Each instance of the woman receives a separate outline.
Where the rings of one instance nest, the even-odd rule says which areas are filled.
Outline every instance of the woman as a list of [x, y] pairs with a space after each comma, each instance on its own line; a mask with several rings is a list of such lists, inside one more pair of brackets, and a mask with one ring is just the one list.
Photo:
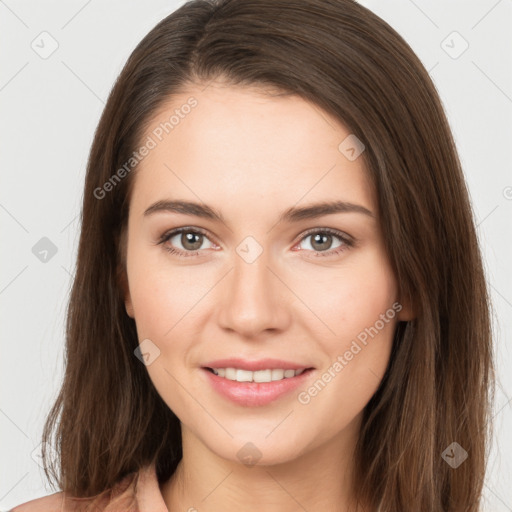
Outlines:
[[81, 238], [67, 324], [67, 365], [63, 386], [44, 429], [44, 442], [54, 444], [59, 456], [54, 462], [43, 449], [46, 472], [63, 491], [17, 506], [15, 512], [43, 510], [119, 510], [136, 512], [187, 510], [429, 511], [478, 511], [484, 479], [493, 370], [488, 296], [468, 193], [450, 129], [430, 76], [405, 41], [376, 15], [351, 0], [200, 0], [188, 2], [157, 25], [132, 52], [111, 93], [95, 135], [85, 182]]

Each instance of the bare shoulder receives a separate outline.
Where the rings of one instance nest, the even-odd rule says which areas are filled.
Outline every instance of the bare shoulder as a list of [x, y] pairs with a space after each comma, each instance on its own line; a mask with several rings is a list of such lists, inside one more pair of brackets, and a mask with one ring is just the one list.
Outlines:
[[28, 501], [13, 508], [6, 512], [100, 512], [108, 510], [113, 512], [119, 510], [125, 512], [138, 512], [139, 509], [137, 504], [136, 495], [137, 472], [132, 472], [126, 476], [112, 487], [91, 497], [76, 497], [62, 491]]
[[64, 492], [56, 492], [56, 493], [31, 500], [21, 504], [7, 512], [63, 512], [65, 511], [64, 505], [65, 501], [64, 496]]
[[83, 512], [93, 510], [96, 512], [100, 512], [109, 504], [109, 497], [103, 493], [97, 496], [89, 498], [82, 498], [70, 497], [62, 491], [52, 494], [31, 500], [14, 507], [7, 512]]

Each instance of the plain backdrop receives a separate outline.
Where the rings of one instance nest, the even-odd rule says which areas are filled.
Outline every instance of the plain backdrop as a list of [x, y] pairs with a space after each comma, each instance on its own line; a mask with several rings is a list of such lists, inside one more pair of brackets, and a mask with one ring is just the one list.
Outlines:
[[[85, 167], [91, 140], [111, 86], [134, 47], [153, 26], [183, 3], [176, 1], [90, 0], [30, 1], [0, 0], [0, 167], [1, 177], [0, 200], [1, 247], [0, 282], [1, 331], [0, 388], [0, 510], [7, 510], [20, 503], [58, 491], [46, 485], [39, 454], [43, 422], [58, 391], [63, 374], [64, 318], [76, 254]], [[494, 304], [498, 379], [494, 417], [495, 433], [485, 488], [485, 512], [512, 512], [512, 384], [510, 339], [512, 332], [512, 154], [512, 0], [449, 1], [445, 0], [361, 0], [362, 4], [371, 9], [399, 32], [417, 53], [436, 85], [451, 124], [469, 186]]]

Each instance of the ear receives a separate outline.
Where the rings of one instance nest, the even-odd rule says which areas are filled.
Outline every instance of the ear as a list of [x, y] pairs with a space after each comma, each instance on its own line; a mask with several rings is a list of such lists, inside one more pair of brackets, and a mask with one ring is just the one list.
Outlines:
[[127, 273], [126, 268], [127, 235], [126, 226], [121, 232], [116, 235], [116, 242], [118, 259], [116, 276], [117, 284], [122, 295], [125, 304], [125, 308], [128, 316], [134, 319], [134, 311], [130, 293]]
[[129, 290], [128, 290], [126, 295], [125, 296], [125, 308], [128, 315], [130, 317], [133, 319], [135, 318], [133, 307]]
[[134, 311], [130, 293], [127, 275], [125, 268], [118, 270], [118, 283], [124, 300], [126, 312], [127, 312], [128, 316], [134, 319]]

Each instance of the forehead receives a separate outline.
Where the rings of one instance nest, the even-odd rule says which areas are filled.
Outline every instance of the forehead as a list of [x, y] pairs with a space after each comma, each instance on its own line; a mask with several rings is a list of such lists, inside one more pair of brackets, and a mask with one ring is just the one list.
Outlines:
[[192, 86], [168, 99], [152, 117], [147, 127], [142, 141], [153, 139], [152, 148], [137, 167], [132, 198], [135, 208], [141, 209], [150, 201], [171, 197], [205, 200], [223, 210], [231, 205], [251, 210], [255, 214], [263, 209], [284, 209], [299, 201], [332, 200], [358, 201], [369, 209], [375, 210], [373, 191], [362, 158], [349, 159], [343, 150], [352, 135], [342, 123], [320, 108], [296, 95], [270, 95], [261, 89], [228, 85], [214, 82], [206, 86]]

